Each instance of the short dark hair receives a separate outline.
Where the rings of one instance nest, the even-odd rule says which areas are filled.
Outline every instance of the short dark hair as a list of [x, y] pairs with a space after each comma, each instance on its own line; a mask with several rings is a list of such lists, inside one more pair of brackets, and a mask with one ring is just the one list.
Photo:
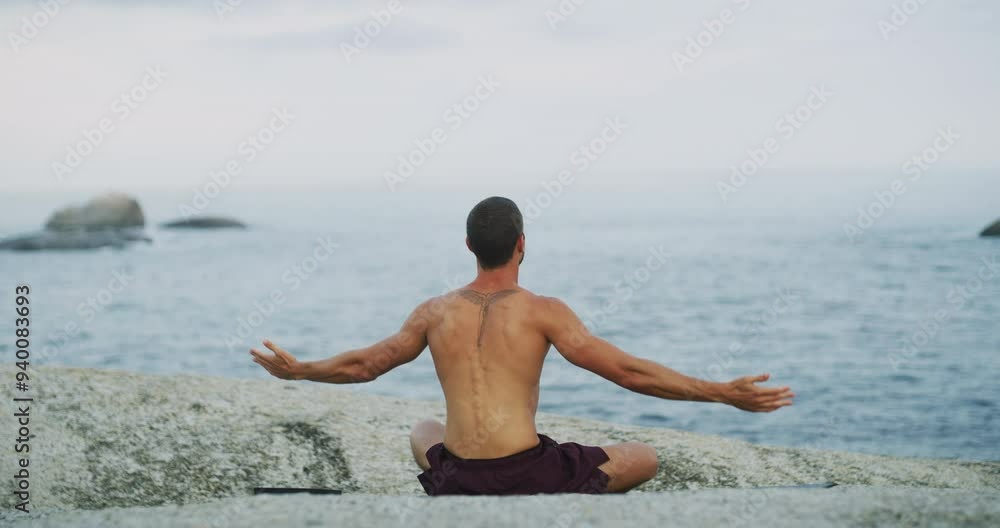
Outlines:
[[513, 256], [516, 245], [523, 232], [523, 216], [516, 204], [512, 200], [502, 197], [491, 197], [482, 201], [473, 208], [467, 219], [467, 232], [470, 248], [476, 256], [482, 269], [495, 269], [508, 263]]

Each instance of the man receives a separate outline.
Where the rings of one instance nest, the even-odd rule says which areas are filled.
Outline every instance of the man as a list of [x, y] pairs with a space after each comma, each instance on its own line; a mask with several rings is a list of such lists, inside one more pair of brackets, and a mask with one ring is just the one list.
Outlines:
[[495, 196], [479, 203], [468, 216], [466, 244], [478, 260], [478, 277], [467, 286], [417, 306], [398, 333], [377, 344], [319, 361], [301, 362], [269, 340], [263, 343], [274, 355], [251, 349], [252, 359], [277, 378], [334, 383], [366, 382], [416, 358], [428, 345], [446, 400], [447, 417], [445, 425], [430, 419], [414, 425], [409, 439], [416, 462], [424, 472], [418, 477], [428, 495], [465, 494], [505, 494], [625, 492], [654, 477], [659, 466], [655, 449], [635, 441], [599, 447], [557, 442], [536, 432], [535, 417], [543, 362], [551, 344], [570, 362], [635, 392], [666, 399], [725, 403], [750, 412], [770, 412], [791, 404], [794, 396], [788, 387], [766, 388], [756, 384], [768, 380], [767, 374], [718, 383], [690, 378], [657, 363], [630, 355], [589, 332], [572, 310], [558, 299], [538, 296], [518, 286], [518, 273], [526, 251], [522, 215], [513, 201]]

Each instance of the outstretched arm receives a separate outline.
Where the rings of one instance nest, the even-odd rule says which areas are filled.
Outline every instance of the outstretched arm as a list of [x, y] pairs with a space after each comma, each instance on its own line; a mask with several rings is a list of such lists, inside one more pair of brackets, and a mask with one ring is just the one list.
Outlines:
[[723, 383], [702, 380], [684, 375], [658, 363], [633, 356], [601, 338], [592, 335], [572, 310], [561, 301], [550, 299], [544, 315], [541, 319], [547, 338], [568, 361], [575, 365], [595, 373], [623, 387], [638, 393], [666, 399], [725, 403], [746, 411], [759, 412], [769, 412], [791, 404], [794, 395], [788, 387], [768, 388], [755, 385], [768, 379], [770, 374], [744, 377]]
[[269, 340], [264, 340], [263, 344], [275, 354], [271, 355], [254, 349], [250, 351], [254, 362], [259, 364], [275, 377], [288, 380], [304, 380], [340, 384], [369, 382], [398, 366], [414, 360], [427, 346], [426, 334], [428, 325], [427, 312], [428, 303], [424, 303], [413, 312], [397, 333], [371, 346], [342, 353], [327, 359], [315, 361], [299, 361], [289, 353]]

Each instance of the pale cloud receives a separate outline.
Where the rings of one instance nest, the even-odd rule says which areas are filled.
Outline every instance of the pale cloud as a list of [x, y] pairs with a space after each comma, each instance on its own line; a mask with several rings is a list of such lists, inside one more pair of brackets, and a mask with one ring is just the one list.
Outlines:
[[[970, 131], [950, 161], [969, 167], [998, 165], [1000, 107], [992, 101], [1000, 82], [1000, 39], [983, 24], [992, 3], [930, 1], [887, 43], [876, 24], [890, 13], [893, 0], [828, 2], [753, 1], [682, 75], [671, 57], [733, 1], [719, 0], [701, 4], [588, 0], [553, 31], [544, 15], [557, 1], [468, 2], [410, 1], [355, 60], [346, 61], [339, 47], [389, 2], [244, 3], [220, 20], [208, 2], [164, 3], [159, 7], [126, 7], [119, 2], [72, 3], [18, 53], [3, 47], [0, 62], [6, 81], [0, 85], [0, 169], [6, 184], [58, 186], [49, 166], [84, 129], [96, 126], [118, 94], [139, 80], [145, 67], [158, 63], [172, 75], [65, 185], [188, 185], [199, 181], [276, 107], [287, 106], [301, 116], [242, 182], [374, 183], [415, 140], [440, 122], [442, 112], [473, 88], [479, 75], [493, 74], [505, 84], [495, 97], [450, 139], [425, 169], [427, 182], [467, 181], [470, 168], [540, 173], [560, 165], [571, 150], [608, 116], [621, 115], [631, 124], [630, 134], [600, 161], [606, 173], [726, 168], [767, 135], [775, 122], [816, 83], [826, 83], [838, 93], [835, 102], [769, 162], [769, 167], [895, 167], [940, 125]], [[16, 31], [35, 5], [0, 6], [0, 32]]]

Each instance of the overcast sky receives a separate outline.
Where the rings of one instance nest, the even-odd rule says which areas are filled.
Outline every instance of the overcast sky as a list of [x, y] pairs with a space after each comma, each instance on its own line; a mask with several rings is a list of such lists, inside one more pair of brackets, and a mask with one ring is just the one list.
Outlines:
[[[235, 159], [240, 165], [239, 184], [338, 184], [385, 189], [385, 175], [438, 127], [446, 136], [407, 184], [464, 183], [499, 177], [535, 181], [572, 166], [572, 153], [602, 133], [606, 120], [616, 118], [627, 126], [593, 163], [595, 173], [621, 178], [691, 169], [723, 173], [773, 136], [781, 148], [767, 159], [766, 168], [882, 168], [895, 171], [910, 157], [933, 144], [939, 129], [950, 127], [960, 136], [941, 162], [964, 168], [1000, 167], [1000, 106], [995, 101], [1000, 83], [1000, 35], [995, 31], [995, 3], [987, 0], [929, 0], [888, 34], [893, 5], [915, 4], [915, 0], [841, 0], [834, 2], [779, 0], [715, 0], [703, 2], [588, 0], [560, 19], [557, 0], [405, 1], [369, 45], [348, 59], [342, 50], [389, 2], [246, 1], [221, 17], [212, 2], [148, 3], [148, 7], [124, 7], [122, 3], [71, 1], [32, 37], [22, 19], [38, 12], [38, 2], [5, 2], [0, 10], [0, 28], [5, 36], [0, 49], [0, 176], [5, 187], [61, 188], [154, 185], [191, 187]], [[56, 176], [53, 162], [67, 163], [67, 148], [86, 140], [82, 130], [98, 128], [104, 119], [115, 127], [71, 172]], [[790, 138], [775, 129], [781, 117], [805, 103], [815, 88], [832, 94]], [[286, 108], [294, 117], [252, 161], [241, 143], [271, 123], [274, 110]], [[731, 10], [722, 32], [680, 71], [677, 57], [725, 9]], [[119, 96], [143, 82], [149, 67], [168, 74], [125, 118]], [[445, 111], [474, 94], [482, 79], [493, 78], [494, 89], [453, 129]]]

